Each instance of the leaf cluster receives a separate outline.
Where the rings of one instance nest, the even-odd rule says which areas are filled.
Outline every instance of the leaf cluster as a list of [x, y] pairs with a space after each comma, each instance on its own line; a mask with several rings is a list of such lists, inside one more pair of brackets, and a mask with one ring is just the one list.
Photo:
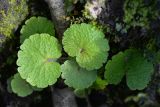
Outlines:
[[126, 76], [126, 78], [127, 84], [130, 89], [135, 90], [137, 89], [140, 90], [145, 88], [151, 79], [151, 75], [153, 72], [154, 71], [153, 64], [149, 62], [142, 56], [141, 52], [135, 49], [129, 49], [123, 52], [120, 52], [112, 57], [112, 60], [108, 61], [106, 68], [105, 75], [104, 75], [106, 79], [109, 84], [116, 84], [120, 83], [123, 77]]
[[34, 91], [40, 88], [44, 88], [55, 83], [60, 76], [61, 72], [60, 69], [60, 65], [57, 61], [61, 56], [61, 47], [58, 41], [55, 37], [54, 38], [55, 34], [54, 26], [51, 21], [43, 17], [32, 17], [26, 21], [21, 30], [21, 44], [20, 49], [18, 53], [18, 61], [17, 59], [18, 71], [19, 73], [15, 75], [13, 80], [11, 82], [11, 87], [13, 92], [22, 97], [29, 95]]
[[[18, 94], [18, 96], [25, 96], [29, 95], [34, 91], [33, 87], [40, 88], [45, 88], [55, 84], [60, 76], [64, 79], [64, 83], [70, 87], [74, 88], [77, 95], [82, 96], [79, 94], [85, 95], [86, 89], [92, 89], [101, 90], [105, 89], [108, 84], [119, 84], [125, 75], [128, 87], [133, 90], [140, 90], [145, 88], [149, 82], [153, 71], [153, 64], [149, 62], [144, 57], [141, 52], [135, 49], [129, 49], [123, 52], [120, 52], [112, 57], [112, 60], [107, 61], [109, 54], [110, 47], [109, 42], [106, 38], [104, 33], [95, 26], [86, 23], [76, 24], [71, 25], [64, 33], [62, 40], [63, 50], [68, 54], [67, 58], [68, 60], [64, 61], [62, 65], [58, 62], [62, 57], [62, 49], [60, 44], [58, 40], [55, 33], [54, 26], [49, 20], [43, 17], [32, 17], [26, 21], [21, 30], [21, 44], [20, 49], [18, 52], [18, 58], [17, 62], [18, 68], [18, 74], [16, 74], [11, 82], [11, 86], [14, 93]], [[107, 62], [104, 72], [99, 75], [99, 71], [105, 67], [103, 65]], [[104, 73], [105, 78], [103, 79], [103, 73]], [[17, 87], [23, 87], [21, 88]]]

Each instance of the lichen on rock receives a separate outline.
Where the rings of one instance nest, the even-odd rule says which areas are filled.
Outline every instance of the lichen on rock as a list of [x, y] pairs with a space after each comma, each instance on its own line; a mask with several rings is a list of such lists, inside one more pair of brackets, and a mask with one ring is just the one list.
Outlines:
[[11, 38], [14, 32], [25, 18], [27, 16], [28, 12], [28, 7], [26, 1], [27, 0], [0, 0], [0, 44], [2, 44], [6, 39], [7, 38]]
[[105, 0], [89, 0], [91, 1], [88, 0], [85, 6], [85, 10], [83, 12], [83, 16], [87, 18], [87, 19], [91, 19], [92, 20], [97, 19], [98, 15], [101, 15], [99, 14], [103, 11], [101, 10], [105, 8]]

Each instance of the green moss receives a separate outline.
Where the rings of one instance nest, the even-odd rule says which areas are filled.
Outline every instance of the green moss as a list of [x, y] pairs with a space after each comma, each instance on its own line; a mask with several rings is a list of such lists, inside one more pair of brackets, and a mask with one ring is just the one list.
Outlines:
[[135, 27], [137, 26], [142, 27], [149, 28], [150, 21], [154, 19], [158, 16], [158, 13], [155, 8], [156, 2], [155, 0], [152, 1], [147, 3], [147, 1], [145, 4], [144, 0], [126, 0], [124, 6], [124, 19], [123, 19], [126, 24], [127, 24], [128, 28], [131, 26]]
[[[21, 24], [21, 23], [25, 18], [28, 13], [28, 8], [26, 2], [26, 0], [7, 0], [3, 1], [0, 1], [0, 9], [1, 7], [0, 14], [0, 35], [2, 35], [7, 38], [11, 38], [13, 34], [13, 32], [17, 29], [19, 24]], [[0, 40], [0, 42], [2, 41], [4, 40]]]

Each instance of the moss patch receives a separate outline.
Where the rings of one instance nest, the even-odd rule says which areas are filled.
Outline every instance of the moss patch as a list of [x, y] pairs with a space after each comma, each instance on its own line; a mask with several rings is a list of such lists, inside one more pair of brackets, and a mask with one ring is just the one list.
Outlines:
[[0, 37], [0, 43], [6, 39], [4, 38], [11, 38], [13, 33], [17, 28], [19, 24], [22, 24], [20, 23], [24, 20], [28, 13], [28, 7], [26, 1], [27, 0], [6, 0], [2, 1], [2, 0], [0, 2], [0, 35], [3, 35], [1, 39]]

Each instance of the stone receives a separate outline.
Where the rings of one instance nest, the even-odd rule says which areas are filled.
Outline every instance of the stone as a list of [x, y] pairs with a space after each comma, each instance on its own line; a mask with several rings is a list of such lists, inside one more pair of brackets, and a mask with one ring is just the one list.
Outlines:
[[52, 20], [55, 25], [56, 30], [58, 34], [59, 39], [62, 38], [64, 32], [67, 28], [69, 24], [65, 19], [66, 15], [67, 16], [65, 11], [65, 7], [64, 0], [45, 0], [48, 5], [50, 9], [51, 17], [52, 15]]
[[14, 33], [17, 29], [18, 27], [26, 17], [28, 14], [28, 7], [26, 1], [27, 0], [0, 0], [0, 47], [2, 46], [2, 42], [3, 43], [7, 40], [5, 39], [9, 39], [13, 37]]
[[75, 95], [74, 95], [73, 91], [68, 88], [63, 88], [65, 89], [54, 89], [53, 94], [53, 101], [54, 107], [78, 107], [75, 99]]

